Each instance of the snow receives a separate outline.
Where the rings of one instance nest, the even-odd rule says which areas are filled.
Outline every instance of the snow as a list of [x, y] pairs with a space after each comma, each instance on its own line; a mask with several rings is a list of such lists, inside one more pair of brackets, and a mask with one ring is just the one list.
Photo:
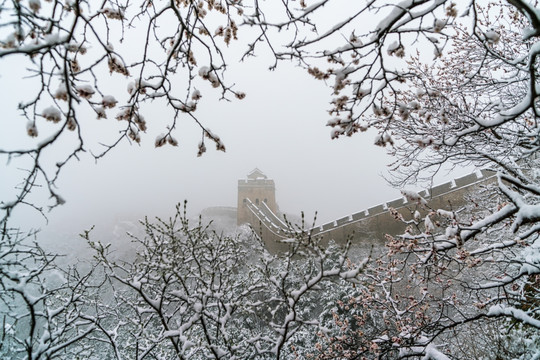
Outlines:
[[107, 118], [107, 116], [104, 108], [102, 107], [95, 107], [94, 110], [96, 112], [98, 120], [99, 119], [103, 119]]
[[495, 213], [492, 214], [477, 222], [471, 226], [466, 230], [462, 231], [461, 236], [463, 240], [467, 240], [470, 237], [476, 234], [478, 231], [486, 226], [497, 223], [503, 219], [506, 219], [517, 211], [516, 207], [512, 205], [505, 205], [504, 207]]
[[192, 92], [191, 98], [195, 101], [199, 100], [202, 96], [200, 91], [196, 89]]
[[404, 53], [402, 45], [397, 41], [395, 41], [389, 44], [387, 48], [387, 54], [390, 56], [395, 55], [399, 57], [403, 57]]
[[433, 231], [435, 230], [435, 227], [429, 216], [428, 214], [425, 218], [424, 223], [425, 228], [425, 232], [429, 234], [434, 232]]
[[485, 36], [488, 42], [493, 44], [497, 44], [499, 42], [500, 36], [498, 33], [493, 30], [492, 30], [485, 32]]
[[312, 12], [316, 9], [324, 5], [327, 1], [328, 0], [322, 0], [320, 1], [315, 3], [303, 9], [304, 14], [305, 13], [309, 13]]
[[30, 9], [35, 12], [38, 13], [41, 8], [41, 5], [40, 0], [30, 0], [28, 1]]
[[177, 337], [181, 335], [181, 332], [178, 330], [169, 330], [167, 331], [166, 331], [161, 335], [165, 338], [173, 337]]
[[523, 251], [522, 255], [525, 261], [522, 265], [520, 270], [520, 274], [524, 274], [533, 275], [540, 274], [540, 240], [536, 240], [531, 246], [526, 247]]
[[49, 106], [42, 111], [42, 115], [46, 120], [51, 121], [55, 123], [58, 123], [61, 119], [61, 113], [59, 109], [53, 106]]
[[27, 133], [30, 137], [37, 137], [38, 133], [35, 123], [33, 120], [29, 120], [26, 125]]
[[[471, 255], [475, 255], [484, 254], [490, 252], [495, 249], [502, 249], [508, 247], [514, 246], [518, 242], [514, 240], [506, 240], [498, 243], [492, 244], [488, 246], [482, 247], [470, 252]], [[490, 258], [486, 258], [487, 261]], [[492, 257], [491, 260], [493, 260]]]
[[459, 228], [457, 226], [453, 226], [452, 224], [452, 226], [448, 226], [445, 231], [445, 233], [446, 237], [450, 239], [450, 238], [454, 238], [458, 233], [459, 232]]
[[524, 323], [540, 329], [540, 321], [528, 315], [525, 311], [511, 307], [507, 307], [500, 305], [494, 305], [489, 308], [487, 315], [491, 317], [504, 316], [510, 316], [517, 320], [518, 320]]
[[211, 70], [208, 66], [203, 66], [199, 68], [199, 76], [200, 76], [205, 79], [208, 78], [209, 74]]
[[416, 192], [411, 190], [403, 189], [402, 188], [401, 193], [410, 201], [415, 202], [419, 204], [426, 205], [427, 205], [427, 201], [421, 196]]
[[400, 45], [398, 41], [393, 41], [393, 42], [389, 44], [387, 48], [387, 52], [390, 54], [394, 52], [399, 46]]
[[110, 8], [105, 8], [100, 11], [104, 14], [105, 14], [108, 18], [117, 20], [121, 20], [124, 18], [124, 14], [122, 10], [120, 8], [116, 9]]
[[160, 147], [166, 144], [167, 141], [166, 134], [162, 133], [158, 135], [155, 140], [155, 147]]
[[413, 0], [403, 0], [394, 6], [392, 11], [381, 21], [379, 23], [375, 28], [375, 33], [374, 37], [376, 38], [383, 29], [387, 29], [391, 27], [394, 22], [402, 16], [405, 11], [404, 9], [408, 8], [413, 4]]
[[116, 106], [117, 102], [118, 102], [113, 95], [104, 95], [102, 99], [102, 105], [107, 108], [111, 108], [115, 106]]
[[13, 48], [9, 48], [4, 50], [0, 50], [0, 57], [13, 53], [17, 52], [28, 53], [34, 53], [38, 52], [43, 49], [47, 49], [68, 42], [68, 35], [61, 36], [57, 34], [52, 34], [45, 37], [44, 42], [34, 43], [22, 45], [16, 48], [14, 43]]
[[363, 270], [367, 264], [369, 259], [370, 258], [365, 258], [359, 265], [359, 266], [355, 268], [348, 271], [342, 272], [338, 275], [342, 278], [345, 279], [352, 279], [357, 277]]
[[[527, 207], [521, 206], [518, 211], [518, 220], [522, 222], [530, 218], [540, 217], [540, 209], [537, 205]], [[437, 346], [430, 345], [422, 349], [425, 354], [425, 359], [448, 359], [445, 355], [438, 351]], [[530, 252], [531, 259], [521, 269], [522, 273], [538, 273], [538, 268], [534, 266], [534, 261], [539, 258], [537, 252]], [[199, 76], [209, 79], [213, 84], [219, 81], [214, 76], [210, 67], [202, 67], [199, 70]], [[426, 201], [417, 193], [404, 190], [402, 192], [406, 198], [417, 202], [420, 204], [426, 204]], [[343, 83], [347, 77], [347, 72], [343, 69], [337, 72], [336, 77], [335, 89], [338, 89]], [[339, 273], [340, 278], [349, 279], [356, 276], [360, 270], [355, 269]], [[515, 317], [515, 311], [504, 308], [491, 307], [490, 314], [505, 314], [509, 311]], [[177, 141], [162, 133], [156, 140], [156, 146], [166, 139], [170, 143], [177, 143]], [[61, 113], [56, 107], [49, 111], [44, 110], [43, 115], [44, 117], [57, 115], [61, 118]], [[79, 91], [90, 95], [94, 93], [94, 89], [89, 86], [82, 86], [75, 88]], [[182, 335], [179, 330], [170, 330], [161, 334], [165, 337], [173, 337]], [[426, 231], [431, 231], [435, 228], [428, 214], [425, 218], [425, 225]], [[104, 96], [101, 104], [107, 108], [107, 104], [116, 105], [116, 100], [111, 96], [112, 100]], [[437, 211], [438, 215], [453, 219], [455, 214], [441, 209]], [[457, 227], [453, 226], [449, 226], [446, 230], [446, 236], [451, 237], [457, 233]], [[296, 299], [307, 289], [301, 288], [290, 293]], [[384, 132], [381, 136], [380, 141], [386, 143], [391, 141], [390, 135]], [[192, 101], [197, 101], [200, 97], [200, 92], [196, 89], [191, 95]], [[357, 96], [362, 97], [369, 94], [369, 90], [365, 89], [358, 89]], [[388, 46], [389, 52], [398, 48], [400, 43], [394, 42]], [[198, 302], [193, 305], [193, 309], [197, 312], [202, 311], [202, 304]], [[381, 22], [391, 26], [392, 17], [387, 17]], [[405, 7], [415, 2], [412, 1], [401, 1], [401, 7]], [[400, 112], [406, 114], [407, 109], [406, 105], [400, 104]], [[422, 143], [430, 143], [433, 141], [424, 137], [419, 139]], [[324, 3], [324, 0], [313, 5], [304, 11], [308, 11], [314, 7]], [[293, 313], [289, 313], [285, 321], [292, 321]], [[481, 224], [475, 224], [473, 230], [478, 230], [482, 229]], [[403, 10], [396, 8], [397, 14], [403, 17]], [[140, 288], [141, 283], [134, 281], [131, 285]], [[485, 37], [495, 39], [495, 36], [488, 32]], [[528, 321], [527, 314], [518, 314], [519, 317], [524, 318]], [[420, 220], [421, 216], [417, 210], [414, 217]], [[218, 320], [223, 324], [227, 318], [223, 317]], [[28, 128], [35, 129], [35, 124], [31, 123]], [[339, 120], [336, 120], [334, 124], [328, 124], [332, 126], [339, 124]], [[334, 134], [338, 134], [343, 130], [338, 129]], [[265, 216], [265, 219], [269, 222], [273, 221]], [[28, 0], [32, 3], [40, 0]], [[216, 351], [220, 352], [220, 348], [216, 348]], [[278, 227], [273, 222], [273, 227]], [[188, 108], [193, 107], [189, 103]], [[365, 213], [367, 216], [368, 212], [366, 209]], [[412, 109], [414, 105], [409, 105]], [[434, 24], [437, 25], [437, 19]], [[202, 143], [200, 147], [205, 146]]]
[[335, 139], [339, 137], [340, 135], [344, 134], [345, 130], [342, 128], [338, 127], [334, 127], [331, 131], [330, 137], [332, 138], [330, 139]]
[[437, 215], [448, 218], [449, 219], [454, 219], [454, 217], [455, 217], [453, 212], [442, 209], [438, 209], [437, 211]]
[[528, 27], [530, 28], [525, 28], [522, 30], [522, 34], [523, 40], [527, 40], [531, 38], [532, 36], [536, 35], [537, 31], [535, 28], [534, 28]]
[[521, 204], [519, 207], [519, 211], [516, 215], [516, 219], [512, 225], [512, 231], [516, 231], [521, 224], [533, 222], [540, 220], [540, 205]]
[[226, 356], [228, 353], [228, 352], [224, 350], [220, 347], [216, 346], [212, 346], [212, 348], [216, 354], [218, 359]]
[[85, 84], [86, 85], [81, 85], [76, 88], [78, 93], [81, 97], [86, 98], [88, 99], [92, 97], [95, 92], [95, 91], [92, 87], [92, 86]]
[[359, 86], [358, 85], [355, 89], [355, 92], [358, 99], [360, 99], [370, 94], [370, 89], [368, 88], [362, 88]]
[[341, 90], [345, 87], [346, 83], [345, 81], [347, 77], [349, 72], [347, 69], [343, 68], [342, 69], [336, 70], [335, 73], [335, 82], [333, 87], [334, 89], [334, 94], [338, 94], [340, 90]]
[[447, 23], [447, 19], [436, 19], [434, 20], [433, 31], [436, 32], [441, 32], [444, 27], [445, 27]]
[[60, 84], [56, 91], [55, 90], [54, 97], [57, 99], [63, 100], [67, 100], [67, 89], [64, 83]]
[[374, 145], [385, 147], [388, 144], [392, 145], [395, 143], [394, 142], [391, 136], [386, 131], [385, 133], [376, 135], [375, 139], [374, 140]]
[[450, 360], [450, 358], [445, 355], [438, 350], [433, 344], [430, 344], [426, 347], [425, 352], [425, 356], [421, 359], [424, 360]]
[[196, 345], [194, 342], [187, 340], [188, 339], [182, 336], [181, 339], [183, 344], [182, 349], [184, 352], [189, 350], [191, 348]]
[[178, 144], [179, 144], [177, 139], [172, 136], [169, 135], [168, 139], [168, 143], [173, 146], [178, 146]]

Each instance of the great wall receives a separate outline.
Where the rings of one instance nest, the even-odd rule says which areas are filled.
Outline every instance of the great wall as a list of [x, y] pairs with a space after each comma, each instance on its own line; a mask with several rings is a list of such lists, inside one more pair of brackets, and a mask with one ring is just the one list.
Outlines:
[[[385, 240], [385, 234], [398, 234], [404, 231], [405, 225], [401, 222], [395, 220], [387, 209], [394, 208], [406, 218], [410, 218], [415, 209], [425, 212], [425, 208], [420, 208], [416, 202], [412, 202], [402, 197], [355, 213], [325, 224], [304, 230], [305, 233], [323, 238], [323, 243], [332, 240], [343, 244], [349, 237], [355, 247], [364, 248], [383, 245]], [[246, 178], [238, 181], [238, 196], [237, 221], [238, 225], [249, 223], [261, 236], [269, 250], [273, 252], [278, 252], [286, 248], [283, 240], [293, 237], [296, 229], [285, 222], [284, 217], [280, 215], [275, 197], [275, 183], [259, 170], [255, 168]], [[495, 180], [495, 175], [492, 171], [482, 170], [453, 180], [420, 192], [421, 196], [428, 202], [428, 207], [435, 209], [455, 210], [464, 204], [465, 195], [473, 191], [479, 186]]]

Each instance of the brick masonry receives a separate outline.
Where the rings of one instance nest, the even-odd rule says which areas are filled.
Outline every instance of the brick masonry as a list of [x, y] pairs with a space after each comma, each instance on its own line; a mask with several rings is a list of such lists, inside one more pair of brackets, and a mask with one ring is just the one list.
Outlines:
[[[411, 218], [411, 213], [417, 209], [424, 214], [425, 210], [421, 209], [419, 205], [404, 198], [400, 198], [360, 211], [350, 215], [310, 229], [305, 229], [305, 233], [323, 238], [323, 245], [331, 240], [344, 244], [350, 236], [354, 245], [360, 248], [379, 247], [385, 244], [385, 234], [398, 234], [404, 231], [404, 224], [394, 219], [387, 209], [394, 208], [407, 219]], [[287, 249], [282, 240], [293, 237], [292, 232], [278, 215], [278, 208], [275, 199], [275, 185], [273, 181], [259, 175], [259, 179], [238, 180], [238, 205], [237, 220], [238, 224], [249, 223], [263, 238], [268, 249], [273, 252], [277, 252]], [[495, 175], [492, 171], [482, 170], [420, 192], [421, 196], [428, 201], [429, 208], [451, 210], [463, 206], [465, 195], [472, 192], [480, 185], [495, 181]]]

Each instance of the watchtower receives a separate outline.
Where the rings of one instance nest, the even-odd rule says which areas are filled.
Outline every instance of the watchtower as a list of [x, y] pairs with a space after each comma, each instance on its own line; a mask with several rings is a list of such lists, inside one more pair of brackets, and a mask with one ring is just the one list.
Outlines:
[[272, 212], [277, 213], [278, 209], [275, 198], [275, 184], [273, 180], [267, 178], [267, 177], [263, 172], [256, 168], [247, 175], [247, 179], [238, 180], [238, 195], [237, 218], [237, 224], [239, 225], [251, 222], [252, 218], [252, 215], [246, 205], [247, 199], [257, 206], [261, 206], [264, 202]]

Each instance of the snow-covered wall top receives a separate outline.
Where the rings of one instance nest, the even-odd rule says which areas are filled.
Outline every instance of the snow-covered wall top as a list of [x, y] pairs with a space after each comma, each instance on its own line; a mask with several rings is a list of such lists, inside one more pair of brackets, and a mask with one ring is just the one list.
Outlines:
[[[313, 236], [318, 235], [332, 235], [332, 232], [336, 233], [338, 229], [387, 213], [389, 208], [399, 209], [407, 206], [416, 205], [405, 197], [390, 201], [386, 202], [321, 225], [311, 229], [305, 229], [305, 231]], [[466, 190], [468, 188], [495, 178], [495, 173], [487, 170], [482, 170], [433, 187], [431, 189], [422, 191], [418, 194], [428, 201], [432, 201], [436, 198], [442, 198], [451, 197], [454, 193]], [[292, 233], [296, 230], [287, 225], [284, 221], [270, 210], [264, 203], [258, 206], [249, 201], [248, 207], [254, 217], [252, 224], [259, 222], [265, 232], [264, 236], [271, 236], [273, 241], [277, 241], [290, 238]]]

